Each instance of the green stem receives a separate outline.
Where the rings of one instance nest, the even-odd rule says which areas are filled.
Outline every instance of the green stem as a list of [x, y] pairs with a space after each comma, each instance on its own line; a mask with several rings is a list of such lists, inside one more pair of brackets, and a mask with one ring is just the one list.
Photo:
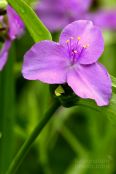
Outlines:
[[14, 71], [13, 71], [15, 55], [15, 48], [13, 44], [12, 47], [10, 50], [8, 59], [7, 63], [4, 68], [0, 73], [0, 131], [1, 135], [0, 142], [0, 174], [4, 174], [9, 165], [11, 160], [13, 156], [14, 148], [14, 141], [15, 143], [14, 134], [14, 130], [13, 130], [15, 122], [15, 86]]
[[60, 103], [58, 101], [54, 101], [54, 102], [45, 114], [41, 121], [39, 123], [35, 128], [31, 135], [29, 137], [25, 142], [19, 151], [16, 156], [13, 160], [10, 166], [9, 167], [8, 172], [7, 170], [6, 174], [14, 174], [22, 162], [24, 158], [30, 149], [32, 144], [33, 144], [36, 139], [41, 132], [42, 130], [48, 122], [57, 109], [60, 107]]

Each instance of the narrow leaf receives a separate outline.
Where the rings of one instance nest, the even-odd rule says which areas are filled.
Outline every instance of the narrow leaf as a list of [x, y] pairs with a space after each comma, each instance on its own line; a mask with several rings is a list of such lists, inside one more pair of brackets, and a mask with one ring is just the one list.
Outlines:
[[16, 11], [22, 19], [24, 23], [31, 35], [35, 42], [37, 42], [43, 40], [51, 40], [52, 38], [50, 32], [48, 30], [41, 21], [29, 5], [23, 0], [8, 0], [8, 2]]
[[112, 80], [112, 87], [115, 87], [116, 89], [116, 78], [114, 76], [110, 76]]
[[14, 154], [13, 155], [14, 149], [14, 130], [13, 130], [15, 122], [14, 119], [15, 111], [15, 92], [14, 88], [15, 86], [13, 70], [14, 64], [15, 50], [13, 46], [12, 45], [11, 51], [10, 49], [8, 61], [3, 71], [0, 72], [0, 174], [1, 174], [5, 173], [9, 165]]

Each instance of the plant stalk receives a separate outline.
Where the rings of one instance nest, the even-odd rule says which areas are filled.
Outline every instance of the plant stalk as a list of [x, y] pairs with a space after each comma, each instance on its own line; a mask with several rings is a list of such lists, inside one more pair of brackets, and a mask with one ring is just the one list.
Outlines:
[[11, 163], [11, 164], [8, 169], [6, 173], [7, 174], [14, 174], [17, 170], [23, 161], [26, 155], [30, 149], [32, 145], [43, 129], [53, 115], [60, 106], [60, 105], [59, 101], [54, 101], [54, 103], [53, 103], [45, 114], [44, 116], [35, 128], [29, 137], [25, 142], [15, 157]]

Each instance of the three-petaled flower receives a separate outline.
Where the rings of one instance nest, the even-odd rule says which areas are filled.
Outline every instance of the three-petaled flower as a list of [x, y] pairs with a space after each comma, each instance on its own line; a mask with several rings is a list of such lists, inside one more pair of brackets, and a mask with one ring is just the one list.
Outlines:
[[25, 54], [23, 67], [22, 71], [24, 78], [31, 80], [39, 80], [46, 83], [51, 84], [62, 84], [67, 83], [72, 89], [76, 94], [82, 98], [87, 98], [94, 99], [99, 106], [108, 105], [111, 95], [112, 91], [111, 86], [111, 80], [109, 75], [107, 71], [104, 66], [97, 62], [98, 58], [100, 57], [103, 52], [104, 48], [104, 43], [101, 31], [90, 21], [84, 20], [80, 20], [72, 23], [65, 27], [60, 36], [59, 43], [51, 41], [42, 41], [36, 44]]

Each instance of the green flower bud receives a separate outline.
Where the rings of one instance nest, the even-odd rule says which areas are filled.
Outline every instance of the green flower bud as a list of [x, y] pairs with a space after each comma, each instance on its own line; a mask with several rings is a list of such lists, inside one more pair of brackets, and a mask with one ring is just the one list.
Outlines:
[[73, 106], [77, 105], [78, 101], [79, 101], [79, 97], [76, 95], [75, 94], [72, 90], [67, 84], [62, 84], [64, 85], [50, 85], [50, 91], [53, 97], [57, 98], [61, 103], [63, 106], [68, 108]]

